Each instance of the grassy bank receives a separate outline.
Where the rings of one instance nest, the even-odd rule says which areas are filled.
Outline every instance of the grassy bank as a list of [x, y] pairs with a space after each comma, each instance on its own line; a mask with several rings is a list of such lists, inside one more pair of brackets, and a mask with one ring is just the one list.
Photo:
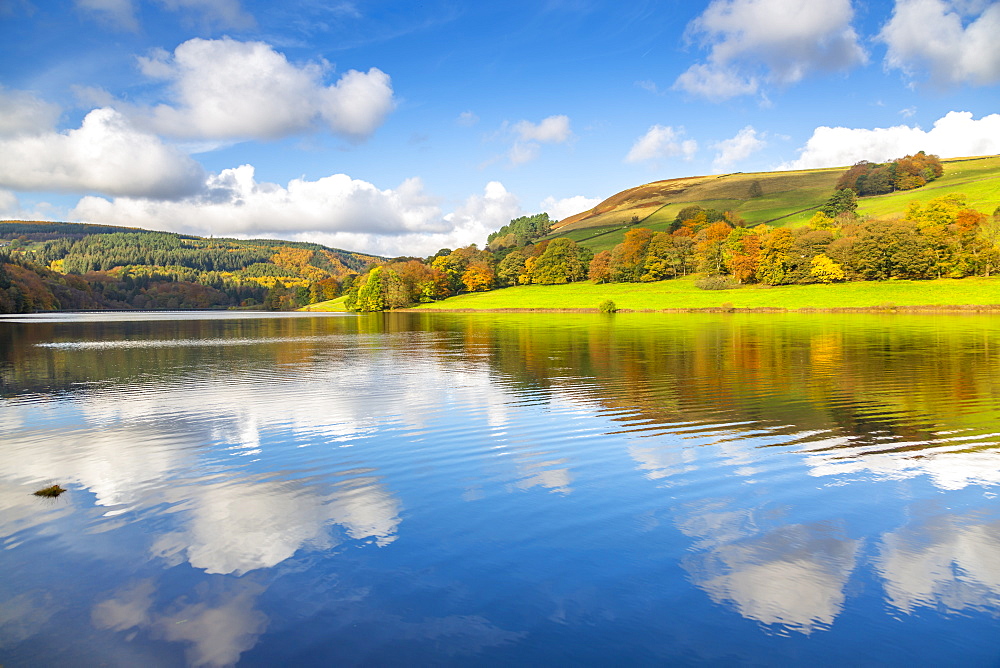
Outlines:
[[693, 277], [645, 284], [618, 283], [597, 285], [587, 282], [550, 286], [521, 286], [488, 292], [465, 294], [437, 302], [420, 305], [418, 310], [571, 309], [595, 309], [603, 300], [612, 299], [619, 309], [639, 310], [698, 309], [727, 307], [742, 308], [820, 309], [925, 306], [1000, 306], [1000, 278], [941, 279], [932, 281], [906, 281], [860, 282], [826, 285], [748, 286], [732, 290], [710, 291], [695, 288]]
[[339, 297], [339, 298], [309, 305], [296, 310], [307, 312], [346, 312], [347, 310], [344, 304], [346, 297]]

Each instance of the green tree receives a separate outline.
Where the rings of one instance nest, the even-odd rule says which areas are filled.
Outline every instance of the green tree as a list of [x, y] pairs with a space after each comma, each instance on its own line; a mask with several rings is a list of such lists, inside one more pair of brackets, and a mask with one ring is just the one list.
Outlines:
[[827, 201], [821, 209], [821, 212], [828, 218], [835, 218], [840, 214], [848, 213], [855, 216], [858, 204], [857, 199], [857, 194], [852, 188], [846, 188], [836, 191], [834, 195]]
[[574, 241], [565, 237], [561, 237], [551, 241], [535, 264], [531, 283], [544, 284], [559, 284], [585, 280], [592, 255]]
[[386, 305], [383, 276], [384, 270], [382, 266], [376, 266], [363, 278], [358, 288], [356, 300], [354, 304], [354, 310], [365, 312], [372, 312], [385, 310]]

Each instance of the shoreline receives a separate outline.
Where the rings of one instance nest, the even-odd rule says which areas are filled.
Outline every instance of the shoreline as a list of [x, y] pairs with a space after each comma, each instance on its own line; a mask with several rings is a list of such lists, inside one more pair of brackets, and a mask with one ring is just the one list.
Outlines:
[[[620, 308], [615, 313], [661, 313], [666, 314], [689, 313], [984, 313], [1000, 313], [1000, 304], [984, 305], [895, 305], [887, 304], [867, 307], [806, 307], [796, 308], [774, 307], [699, 307], [656, 309], [636, 309]], [[523, 308], [510, 307], [477, 309], [471, 308], [405, 308], [384, 312], [410, 313], [601, 313], [599, 308]]]

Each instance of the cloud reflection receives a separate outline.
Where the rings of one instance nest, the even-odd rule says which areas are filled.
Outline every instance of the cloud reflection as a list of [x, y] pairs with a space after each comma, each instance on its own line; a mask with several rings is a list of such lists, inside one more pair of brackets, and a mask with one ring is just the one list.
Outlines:
[[95, 604], [91, 614], [91, 620], [95, 628], [117, 632], [132, 630], [148, 632], [152, 637], [172, 642], [181, 642], [187, 645], [185, 653], [188, 664], [194, 666], [228, 666], [236, 664], [242, 653], [252, 648], [268, 625], [268, 617], [254, 607], [257, 598], [265, 589], [258, 584], [242, 580], [218, 582], [215, 589], [202, 585], [195, 603], [181, 597], [167, 606], [165, 611], [155, 610], [154, 596], [156, 588], [152, 580], [141, 580], [125, 587], [113, 597]]
[[328, 531], [331, 525], [342, 525], [348, 537], [358, 540], [372, 537], [380, 547], [393, 542], [399, 521], [399, 503], [374, 477], [366, 476], [339, 483], [332, 494], [324, 494], [296, 483], [262, 482], [200, 484], [183, 494], [192, 508], [181, 530], [161, 535], [153, 543], [151, 553], [172, 562], [185, 560], [209, 573], [242, 574], [255, 569], [272, 567], [289, 558], [300, 548], [328, 549], [340, 542]]
[[974, 516], [936, 515], [883, 536], [875, 565], [883, 579], [888, 601], [900, 611], [911, 614], [921, 607], [937, 608], [941, 606], [953, 611], [975, 608], [995, 609], [1000, 603], [1000, 530], [1000, 521], [983, 523]]

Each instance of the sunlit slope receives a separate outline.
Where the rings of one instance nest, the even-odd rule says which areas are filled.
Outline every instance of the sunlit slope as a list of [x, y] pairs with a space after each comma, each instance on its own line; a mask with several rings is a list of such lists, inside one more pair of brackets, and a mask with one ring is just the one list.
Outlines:
[[[590, 210], [559, 221], [552, 236], [568, 237], [596, 251], [609, 249], [621, 241], [625, 230], [636, 224], [656, 230], [666, 230], [683, 207], [694, 205], [720, 210], [734, 210], [751, 225], [766, 223], [778, 226], [803, 224], [832, 196], [837, 181], [848, 167], [833, 168], [777, 172], [743, 173], [685, 178], [654, 182], [618, 193]], [[945, 175], [920, 189], [861, 199], [859, 213], [873, 215], [901, 214], [910, 201], [922, 201], [951, 192], [968, 194], [971, 206], [990, 214], [1000, 203], [1000, 156], [944, 160]]]
[[968, 205], [986, 214], [991, 214], [1000, 203], [1000, 155], [974, 158], [942, 160], [946, 172], [942, 177], [918, 189], [862, 198], [859, 202], [858, 212], [863, 215], [886, 216], [904, 212], [908, 204], [915, 201], [923, 203], [933, 198], [950, 193], [962, 193], [968, 197]]

